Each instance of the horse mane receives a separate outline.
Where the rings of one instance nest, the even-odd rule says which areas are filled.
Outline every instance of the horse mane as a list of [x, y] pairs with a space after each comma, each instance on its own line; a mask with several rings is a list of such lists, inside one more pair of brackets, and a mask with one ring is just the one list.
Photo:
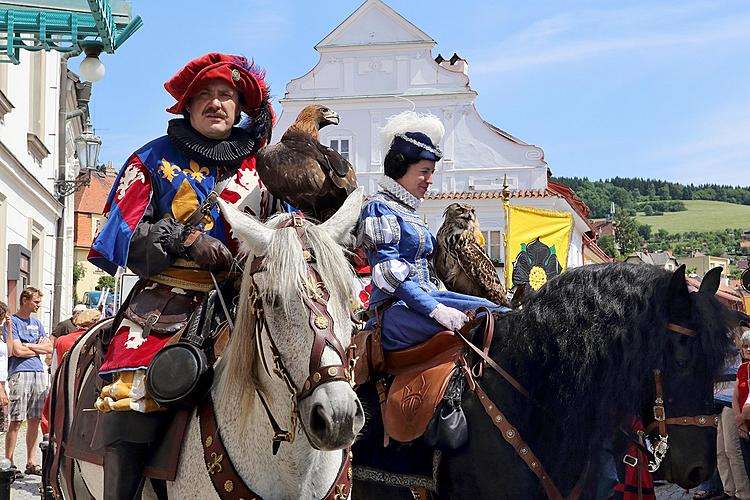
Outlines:
[[[620, 421], [615, 421], [616, 416], [640, 414], [645, 390], [652, 381], [652, 369], [669, 367], [673, 362], [671, 349], [665, 349], [671, 332], [664, 334], [669, 318], [669, 284], [672, 273], [656, 266], [616, 263], [584, 266], [569, 270], [554, 279], [525, 301], [524, 308], [506, 315], [496, 315], [496, 321], [505, 324], [508, 335], [496, 336], [493, 349], [501, 348], [500, 360], [526, 372], [521, 374], [533, 397], [544, 404], [552, 415], [560, 416], [560, 428], [577, 428], [586, 432], [563, 433], [556, 444], [559, 457], [570, 457], [584, 445], [600, 444]], [[698, 360], [693, 367], [698, 376], [714, 376], [722, 369], [732, 344], [728, 334], [732, 325], [730, 312], [711, 295], [693, 294], [692, 318], [679, 318], [681, 324], [690, 326], [698, 332], [691, 347], [691, 360]]]
[[[290, 218], [291, 214], [276, 214], [263, 225], [275, 229], [264, 256], [264, 267], [269, 285], [259, 291], [266, 315], [274, 313], [291, 317], [293, 313], [303, 307], [302, 294], [315, 289], [315, 284], [308, 282], [307, 264], [294, 227], [284, 227]], [[259, 373], [254, 312], [248, 299], [252, 290], [253, 279], [250, 275], [250, 263], [255, 257], [243, 242], [240, 250], [247, 258], [242, 280], [235, 324], [230, 340], [221, 360], [217, 365], [217, 392], [237, 399], [241, 413], [253, 404], [256, 389], [259, 385]], [[303, 230], [314, 257], [316, 268], [330, 297], [328, 303], [337, 304], [350, 300], [354, 273], [343, 248], [325, 231], [308, 220], [302, 219]]]

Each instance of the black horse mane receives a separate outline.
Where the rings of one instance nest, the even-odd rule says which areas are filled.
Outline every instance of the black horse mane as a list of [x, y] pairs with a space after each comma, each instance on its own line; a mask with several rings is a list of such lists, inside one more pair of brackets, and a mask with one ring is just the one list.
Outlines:
[[666, 374], [674, 362], [668, 344], [670, 335], [679, 335], [665, 330], [668, 322], [678, 322], [699, 332], [689, 348], [696, 376], [712, 377], [722, 370], [731, 346], [730, 331], [732, 318], [728, 310], [708, 293], [695, 294], [690, 318], [670, 318], [669, 309], [671, 272], [654, 266], [617, 263], [585, 266], [569, 270], [551, 281], [526, 300], [523, 309], [506, 315], [496, 315], [497, 325], [506, 324], [498, 332], [493, 343], [493, 357], [527, 373], [518, 373], [533, 396], [543, 404], [563, 428], [571, 426], [586, 433], [573, 432], [570, 439], [560, 438], [556, 444], [560, 457], [572, 456], [588, 443], [589, 452], [593, 442], [605, 439], [620, 422], [612, 420], [621, 415], [639, 415], [643, 404], [644, 392], [653, 379], [652, 370], [660, 367]]

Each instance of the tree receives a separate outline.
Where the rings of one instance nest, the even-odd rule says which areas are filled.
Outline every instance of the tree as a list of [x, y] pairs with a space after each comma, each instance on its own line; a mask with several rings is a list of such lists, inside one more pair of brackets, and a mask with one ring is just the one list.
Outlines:
[[624, 255], [628, 255], [637, 249], [640, 243], [640, 236], [638, 233], [638, 225], [634, 217], [618, 212], [615, 218], [615, 240], [620, 252]]
[[650, 240], [652, 235], [652, 229], [650, 225], [646, 224], [641, 224], [643, 225], [639, 225], [637, 231], [641, 238], [646, 241]]
[[647, 204], [642, 207], [645, 216], [652, 216], [654, 212], [653, 207], [649, 204]]
[[75, 289], [78, 281], [85, 276], [85, 268], [82, 262], [78, 262], [73, 264], [73, 285]]
[[115, 286], [115, 278], [106, 274], [105, 276], [100, 277], [94, 290], [100, 290], [109, 289], [110, 292], [114, 292]]
[[620, 255], [617, 249], [615, 242], [614, 237], [610, 235], [604, 235], [599, 237], [597, 241], [597, 245], [609, 256], [613, 258], [618, 258]]

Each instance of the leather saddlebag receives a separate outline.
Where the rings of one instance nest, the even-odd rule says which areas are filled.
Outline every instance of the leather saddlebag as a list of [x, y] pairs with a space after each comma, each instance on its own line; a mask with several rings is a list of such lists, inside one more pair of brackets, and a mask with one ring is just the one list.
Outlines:
[[382, 345], [380, 328], [376, 326], [375, 330], [363, 330], [356, 332], [352, 339], [352, 343], [356, 346], [354, 350], [357, 361], [354, 368], [354, 375], [355, 385], [361, 385], [371, 378], [384, 372], [385, 365]]
[[197, 305], [193, 294], [184, 294], [174, 293], [171, 286], [156, 284], [151, 287], [144, 288], [132, 298], [124, 314], [125, 318], [143, 327], [143, 338], [147, 337], [152, 332], [159, 334], [165, 334], [174, 335], [185, 327], [192, 313]]

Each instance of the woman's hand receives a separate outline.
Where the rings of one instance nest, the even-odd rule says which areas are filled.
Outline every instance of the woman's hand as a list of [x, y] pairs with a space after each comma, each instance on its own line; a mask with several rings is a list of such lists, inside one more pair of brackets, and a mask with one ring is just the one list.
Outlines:
[[464, 313], [454, 308], [448, 307], [442, 304], [438, 304], [436, 308], [431, 312], [429, 316], [434, 319], [448, 330], [459, 330], [469, 319]]
[[2, 383], [0, 383], [0, 406], [6, 406], [9, 404], [9, 400], [6, 392]]

